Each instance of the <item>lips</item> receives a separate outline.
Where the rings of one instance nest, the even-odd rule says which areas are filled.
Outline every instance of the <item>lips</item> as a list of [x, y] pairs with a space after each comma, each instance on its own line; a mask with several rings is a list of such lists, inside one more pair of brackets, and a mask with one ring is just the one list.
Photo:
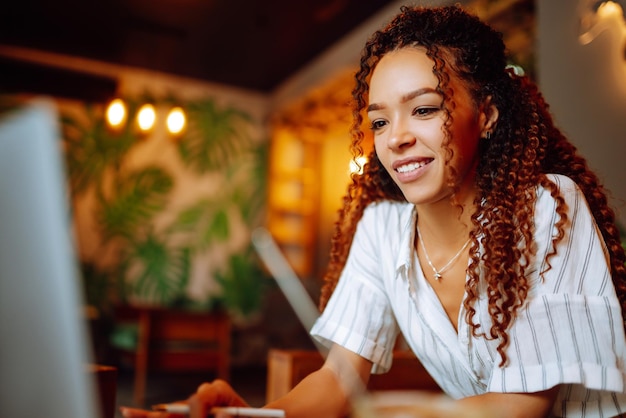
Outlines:
[[419, 159], [415, 159], [397, 161], [391, 166], [395, 171], [402, 174], [408, 173], [412, 171], [420, 169], [428, 164], [434, 160], [431, 158], [423, 158]]
[[396, 178], [399, 183], [409, 183], [421, 177], [425, 172], [427, 166], [435, 159], [431, 158], [410, 158], [408, 159], [399, 160], [393, 163], [392, 168], [396, 173]]

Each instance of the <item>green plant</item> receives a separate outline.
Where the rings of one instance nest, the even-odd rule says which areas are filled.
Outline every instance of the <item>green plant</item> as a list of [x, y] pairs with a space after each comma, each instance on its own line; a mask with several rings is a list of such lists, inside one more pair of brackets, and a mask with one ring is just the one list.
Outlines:
[[[100, 266], [97, 260], [82, 260], [89, 268], [86, 279], [100, 281], [113, 277], [118, 300], [137, 299], [167, 306], [202, 306], [212, 310], [217, 304], [232, 312], [247, 314], [259, 307], [263, 292], [254, 281], [244, 282], [258, 264], [247, 251], [232, 254], [228, 267], [216, 266], [214, 272], [226, 296], [222, 301], [190, 302], [185, 295], [194, 256], [229, 240], [234, 222], [240, 222], [252, 229], [261, 218], [264, 209], [267, 145], [251, 140], [252, 119], [245, 113], [233, 108], [218, 106], [212, 98], [183, 103], [188, 112], [188, 129], [177, 141], [175, 149], [184, 169], [196, 176], [213, 173], [222, 178], [224, 184], [216, 194], [199, 196], [196, 201], [181, 209], [166, 224], [156, 227], [156, 219], [166, 211], [176, 184], [176, 176], [156, 164], [139, 167], [128, 164], [128, 155], [139, 143], [130, 123], [115, 133], [106, 126], [102, 109], [86, 105], [84, 115], [64, 114], [61, 119], [71, 188], [74, 198], [91, 194], [95, 201], [93, 215], [97, 222], [101, 253], [114, 251], [116, 258], [114, 266]], [[129, 106], [129, 121], [134, 118], [140, 99], [125, 99]], [[231, 294], [234, 288], [248, 295], [237, 297]], [[169, 97], [164, 102], [179, 101]], [[253, 291], [249, 292], [246, 286], [251, 286]]]
[[254, 253], [252, 248], [248, 248], [246, 251], [232, 255], [229, 260], [225, 270], [216, 272], [216, 280], [221, 285], [222, 293], [217, 299], [218, 304], [223, 305], [228, 312], [234, 317], [245, 321], [260, 310], [262, 305], [262, 297], [271, 282], [269, 277], [261, 267]]
[[144, 301], [166, 306], [171, 305], [180, 299], [188, 283], [191, 260], [191, 249], [185, 246], [179, 247], [172, 247], [162, 238], [150, 231], [147, 235], [137, 240], [131, 240], [129, 249], [125, 253], [122, 263], [125, 271], [134, 270], [134, 280], [131, 286], [131, 293], [146, 299]]
[[239, 110], [231, 107], [219, 108], [213, 99], [188, 103], [186, 107], [189, 119], [189, 126], [178, 142], [178, 150], [181, 158], [188, 167], [197, 173], [205, 173], [209, 171], [227, 168], [234, 158], [247, 150], [252, 144], [248, 131], [251, 120], [250, 116]]

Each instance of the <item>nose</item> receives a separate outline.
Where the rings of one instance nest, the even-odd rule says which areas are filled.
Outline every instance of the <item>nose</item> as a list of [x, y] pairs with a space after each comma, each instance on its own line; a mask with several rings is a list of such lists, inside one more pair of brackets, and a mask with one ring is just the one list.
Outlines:
[[413, 132], [409, 129], [407, 124], [403, 122], [397, 122], [391, 131], [387, 146], [390, 149], [396, 151], [409, 147], [415, 144], [416, 140], [416, 137]]

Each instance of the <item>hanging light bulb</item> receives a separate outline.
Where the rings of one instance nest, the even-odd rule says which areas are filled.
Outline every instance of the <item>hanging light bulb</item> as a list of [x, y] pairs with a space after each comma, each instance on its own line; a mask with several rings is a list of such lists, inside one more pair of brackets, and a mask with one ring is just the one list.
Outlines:
[[153, 129], [155, 125], [156, 119], [156, 114], [155, 107], [151, 104], [147, 103], [147, 104], [142, 105], [137, 114], [137, 124], [139, 128], [142, 133], [147, 133]]
[[182, 133], [185, 128], [186, 124], [186, 116], [184, 110], [180, 107], [173, 107], [170, 111], [167, 117], [166, 123], [167, 127], [169, 133], [173, 135], [178, 135]]
[[111, 101], [106, 110], [106, 120], [109, 126], [114, 129], [120, 129], [125, 124], [127, 116], [127, 110], [125, 102], [122, 99], [118, 98]]

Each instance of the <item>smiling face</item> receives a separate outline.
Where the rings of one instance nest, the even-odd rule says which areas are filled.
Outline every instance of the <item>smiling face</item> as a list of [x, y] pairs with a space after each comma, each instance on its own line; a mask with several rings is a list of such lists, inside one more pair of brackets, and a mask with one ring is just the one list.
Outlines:
[[454, 92], [455, 107], [451, 112], [452, 122], [449, 128], [451, 137], [448, 146], [452, 153], [451, 161], [447, 161], [445, 125], [448, 117], [443, 108], [443, 96], [437, 92], [438, 80], [433, 71], [433, 62], [421, 48], [407, 47], [389, 53], [382, 58], [375, 68], [370, 81], [368, 115], [373, 131], [376, 152], [381, 162], [409, 202], [419, 205], [439, 202], [450, 197], [452, 189], [449, 185], [452, 164], [456, 171], [457, 197], [472, 198], [475, 170], [478, 160], [478, 141], [491, 128], [497, 117], [497, 111], [490, 107], [491, 118], [476, 106], [467, 89], [455, 74], [450, 74], [449, 88]]

